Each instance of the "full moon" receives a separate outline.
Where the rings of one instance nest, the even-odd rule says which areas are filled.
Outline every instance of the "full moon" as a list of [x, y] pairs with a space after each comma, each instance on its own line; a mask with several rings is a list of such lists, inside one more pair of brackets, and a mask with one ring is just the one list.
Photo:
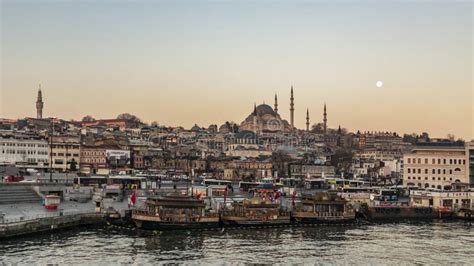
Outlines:
[[377, 87], [380, 88], [383, 86], [383, 82], [381, 81], [377, 81], [376, 84]]

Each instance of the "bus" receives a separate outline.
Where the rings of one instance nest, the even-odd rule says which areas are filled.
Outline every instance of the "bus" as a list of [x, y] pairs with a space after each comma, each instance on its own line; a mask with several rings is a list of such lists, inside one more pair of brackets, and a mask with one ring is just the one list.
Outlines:
[[247, 192], [252, 189], [259, 186], [262, 183], [258, 182], [248, 182], [243, 181], [239, 182], [239, 190], [243, 192]]
[[217, 185], [221, 185], [228, 186], [232, 184], [232, 182], [227, 180], [208, 179], [204, 179], [202, 183], [204, 186]]

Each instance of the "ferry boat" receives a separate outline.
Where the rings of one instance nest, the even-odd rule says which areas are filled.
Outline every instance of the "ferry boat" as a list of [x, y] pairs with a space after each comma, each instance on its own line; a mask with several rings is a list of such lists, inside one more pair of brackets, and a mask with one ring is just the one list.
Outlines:
[[361, 209], [365, 217], [371, 220], [386, 220], [409, 219], [427, 219], [446, 218], [451, 215], [451, 211], [438, 208], [434, 208], [430, 206], [419, 206], [411, 204], [408, 197], [400, 197], [400, 191], [394, 189], [381, 189], [378, 193], [371, 196], [372, 204], [368, 205]]
[[313, 195], [303, 195], [301, 201], [301, 206], [292, 212], [292, 218], [297, 223], [309, 224], [320, 223], [350, 223], [356, 221], [356, 213], [348, 201], [342, 198], [335, 193], [325, 192], [321, 192]]
[[173, 192], [165, 196], [159, 197], [148, 197], [143, 208], [132, 211], [132, 219], [138, 228], [152, 230], [165, 230], [188, 229], [214, 228], [219, 226], [219, 215], [215, 213], [206, 212], [204, 200], [196, 198], [176, 192]]
[[373, 206], [368, 208], [367, 214], [367, 218], [371, 220], [385, 220], [408, 219], [431, 219], [442, 218], [447, 216], [430, 207], [418, 207], [402, 205], [379, 205], [377, 206]]
[[279, 203], [275, 203], [257, 196], [256, 196], [251, 199], [246, 199], [240, 202], [233, 203], [231, 209], [225, 209], [222, 211], [221, 220], [224, 225], [229, 226], [251, 226], [274, 225], [290, 224], [290, 213], [286, 211], [282, 210]]

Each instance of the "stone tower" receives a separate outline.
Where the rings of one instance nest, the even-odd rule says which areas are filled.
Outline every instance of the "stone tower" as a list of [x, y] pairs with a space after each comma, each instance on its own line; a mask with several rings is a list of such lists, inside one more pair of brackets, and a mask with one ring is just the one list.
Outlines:
[[328, 134], [327, 133], [327, 113], [326, 108], [326, 104], [325, 102], [324, 107], [323, 119], [324, 127], [324, 135]]
[[293, 90], [293, 86], [291, 86], [291, 90], [290, 105], [290, 124], [292, 129], [294, 129], [294, 99]]
[[41, 85], [39, 85], [39, 89], [38, 91], [36, 105], [37, 117], [38, 119], [42, 119], [43, 109], [42, 93], [41, 89]]
[[309, 132], [309, 127], [310, 123], [309, 120], [310, 122], [309, 113], [309, 109], [307, 109], [306, 118], [306, 131]]
[[257, 135], [258, 131], [258, 127], [259, 129], [257, 118], [257, 112], [256, 103], [254, 103], [253, 119], [254, 131]]
[[277, 94], [275, 94], [275, 98], [274, 109], [275, 113], [278, 113], [278, 105], [277, 98]]

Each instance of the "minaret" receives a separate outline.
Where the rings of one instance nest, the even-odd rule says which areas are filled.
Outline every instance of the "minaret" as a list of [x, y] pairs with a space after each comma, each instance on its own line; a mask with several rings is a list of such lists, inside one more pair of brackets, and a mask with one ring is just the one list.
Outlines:
[[323, 124], [324, 122], [324, 135], [328, 134], [327, 133], [327, 117], [326, 106], [326, 102], [324, 105]]
[[277, 94], [275, 94], [275, 98], [274, 109], [275, 113], [278, 113], [278, 105], [277, 98]]
[[291, 86], [291, 90], [290, 105], [290, 119], [292, 131], [294, 128], [294, 101], [293, 90], [293, 86]]
[[254, 103], [253, 119], [254, 130], [257, 135], [258, 130], [258, 126], [257, 115], [256, 103]]
[[43, 104], [42, 97], [41, 84], [39, 84], [39, 89], [38, 91], [36, 104], [37, 116], [38, 119], [42, 119]]
[[309, 124], [310, 126], [309, 117], [309, 109], [307, 109], [306, 118], [306, 131], [309, 132]]

